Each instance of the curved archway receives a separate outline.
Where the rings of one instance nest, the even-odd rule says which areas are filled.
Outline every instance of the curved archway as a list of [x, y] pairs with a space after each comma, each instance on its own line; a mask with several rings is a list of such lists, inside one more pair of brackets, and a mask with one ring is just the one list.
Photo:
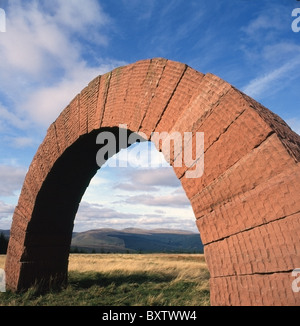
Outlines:
[[[121, 67], [95, 79], [73, 100], [50, 127], [29, 168], [13, 218], [6, 264], [6, 279], [8, 289], [17, 290], [27, 288], [37, 280], [43, 280], [47, 283], [52, 277], [61, 282], [66, 282], [69, 250], [74, 219], [82, 196], [91, 179], [99, 168], [96, 162], [96, 136], [100, 131], [107, 130], [116, 133], [120, 124], [126, 124], [130, 133], [142, 132], [149, 140], [152, 132], [204, 132], [205, 171], [201, 178], [186, 178], [185, 174], [189, 167], [176, 167], [172, 159], [171, 163], [192, 205], [205, 249], [206, 260], [211, 274], [211, 305], [290, 305], [300, 304], [300, 295], [292, 291], [291, 271], [300, 266], [300, 204], [299, 200], [300, 186], [300, 136], [295, 133], [276, 115], [226, 82], [211, 74], [202, 74], [183, 64], [163, 59], [152, 59]], [[193, 154], [197, 155], [196, 146], [193, 142]]]

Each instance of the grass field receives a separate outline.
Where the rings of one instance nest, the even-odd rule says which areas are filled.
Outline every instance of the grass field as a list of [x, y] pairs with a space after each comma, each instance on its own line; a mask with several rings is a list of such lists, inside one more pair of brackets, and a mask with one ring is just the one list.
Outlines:
[[[69, 282], [67, 287], [59, 291], [54, 290], [41, 295], [34, 286], [26, 292], [17, 294], [9, 292], [0, 293], [0, 306], [79, 306], [202, 306], [209, 306], [209, 275], [203, 255], [197, 254], [92, 254], [85, 255], [81, 254], [71, 254], [69, 261]], [[4, 268], [5, 256], [0, 256], [0, 268]]]

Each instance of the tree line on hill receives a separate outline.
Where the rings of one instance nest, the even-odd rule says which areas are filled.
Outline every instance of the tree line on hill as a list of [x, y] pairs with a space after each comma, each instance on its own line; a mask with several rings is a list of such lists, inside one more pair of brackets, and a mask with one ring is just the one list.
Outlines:
[[4, 233], [0, 233], [0, 254], [6, 254], [7, 251], [9, 238], [4, 235]]

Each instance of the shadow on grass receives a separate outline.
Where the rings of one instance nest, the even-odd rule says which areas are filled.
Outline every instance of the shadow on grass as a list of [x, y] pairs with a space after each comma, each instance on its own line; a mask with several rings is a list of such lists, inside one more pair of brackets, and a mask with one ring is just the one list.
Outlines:
[[118, 286], [125, 284], [135, 284], [139, 285], [147, 283], [159, 283], [170, 282], [176, 278], [170, 275], [152, 274], [140, 272], [140, 273], [125, 274], [116, 272], [110, 273], [108, 274], [96, 272], [75, 272], [70, 272], [69, 277], [68, 284], [78, 289], [86, 289], [91, 287], [95, 285], [105, 287], [114, 284]]
[[13, 293], [7, 292], [3, 294], [0, 300], [0, 305], [17, 306], [88, 306], [134, 306], [138, 305], [153, 306], [174, 306], [209, 305], [209, 289], [206, 287], [200, 289], [196, 282], [191, 282], [184, 280], [177, 280], [175, 275], [145, 272], [127, 273], [115, 271], [111, 273], [92, 272], [85, 272], [71, 271], [69, 275], [68, 285], [59, 289], [55, 287], [41, 293], [39, 287], [35, 286], [22, 293]]

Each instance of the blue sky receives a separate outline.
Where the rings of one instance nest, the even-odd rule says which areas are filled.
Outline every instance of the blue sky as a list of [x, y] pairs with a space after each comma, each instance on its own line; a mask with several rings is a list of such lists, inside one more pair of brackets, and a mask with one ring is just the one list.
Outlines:
[[[185, 63], [204, 73], [210, 72], [219, 76], [254, 98], [283, 118], [296, 132], [300, 133], [300, 33], [292, 32], [292, 10], [300, 6], [296, 0], [232, 0], [228, 1], [212, 0], [83, 0], [0, 0], [0, 7], [6, 12], [6, 33], [0, 33], [0, 229], [10, 228], [13, 211], [28, 167], [49, 126], [74, 96], [96, 76], [107, 72], [116, 67], [147, 58], [162, 57]], [[84, 197], [75, 221], [75, 231], [104, 227], [121, 228], [134, 226], [144, 228], [170, 227], [196, 231], [193, 212], [179, 183], [171, 169], [158, 163], [161, 157], [156, 152], [155, 157], [156, 164], [152, 168], [134, 167], [114, 169], [105, 166], [94, 178]], [[141, 152], [145, 151], [148, 144], [144, 143]]]

